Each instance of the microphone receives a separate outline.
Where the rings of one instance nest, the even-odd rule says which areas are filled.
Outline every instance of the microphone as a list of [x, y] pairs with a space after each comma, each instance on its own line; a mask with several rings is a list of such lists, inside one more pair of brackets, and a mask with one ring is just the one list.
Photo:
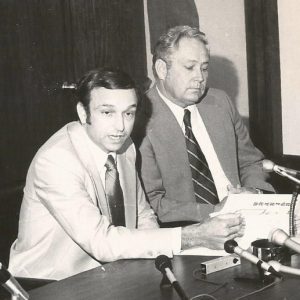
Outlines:
[[272, 274], [278, 277], [282, 277], [280, 273], [279, 273], [270, 265], [244, 249], [240, 248], [235, 240], [227, 240], [224, 244], [224, 248], [226, 252], [231, 254], [235, 253], [249, 261], [255, 264], [259, 267]]
[[264, 161], [263, 159], [263, 170], [267, 172], [269, 172], [281, 170], [295, 177], [300, 176], [300, 171], [292, 169], [277, 165], [273, 162], [269, 160], [265, 159]]
[[274, 229], [276, 230], [272, 230], [269, 234], [269, 236], [268, 238], [270, 242], [280, 245], [284, 245], [289, 248], [293, 250], [298, 253], [300, 253], [300, 244], [299, 244], [290, 238], [290, 237], [286, 232], [281, 229]]
[[300, 171], [292, 169], [277, 165], [273, 162], [265, 159], [262, 163], [263, 167], [263, 170], [267, 172], [273, 172], [273, 171], [282, 176], [287, 177], [291, 179], [290, 177], [294, 177], [298, 179], [300, 179]]
[[28, 294], [20, 285], [17, 281], [9, 272], [0, 261], [0, 282], [3, 287], [9, 292], [10, 292], [13, 298], [14, 299], [23, 300], [27, 300], [29, 299], [29, 295]]
[[172, 265], [170, 259], [165, 255], [159, 255], [155, 260], [155, 265], [158, 270], [169, 279], [170, 282], [176, 291], [180, 298], [180, 299], [187, 300], [189, 299], [179, 284], [172, 271]]
[[276, 261], [269, 261], [269, 263], [277, 272], [281, 272], [290, 274], [295, 275], [299, 275], [300, 277], [300, 269], [295, 268], [291, 267], [285, 266]]

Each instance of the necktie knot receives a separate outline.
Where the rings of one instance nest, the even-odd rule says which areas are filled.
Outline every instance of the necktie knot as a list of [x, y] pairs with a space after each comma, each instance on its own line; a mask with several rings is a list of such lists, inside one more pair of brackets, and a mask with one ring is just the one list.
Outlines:
[[184, 112], [184, 116], [183, 120], [184, 124], [186, 127], [190, 127], [191, 129], [191, 112], [187, 109], [185, 109]]
[[105, 164], [105, 167], [107, 168], [107, 172], [108, 171], [116, 170], [116, 166], [115, 161], [112, 155], [108, 155], [107, 160]]

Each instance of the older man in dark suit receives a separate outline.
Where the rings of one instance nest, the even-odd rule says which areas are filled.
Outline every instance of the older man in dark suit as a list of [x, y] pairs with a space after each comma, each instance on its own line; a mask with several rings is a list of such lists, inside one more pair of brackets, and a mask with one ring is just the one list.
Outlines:
[[209, 212], [220, 206], [220, 202], [227, 197], [229, 193], [256, 193], [262, 190], [273, 192], [273, 188], [267, 181], [267, 176], [263, 173], [261, 163], [264, 155], [252, 144], [247, 130], [239, 114], [225, 92], [207, 87], [209, 56], [209, 47], [205, 35], [197, 29], [186, 26], [179, 26], [168, 30], [170, 31], [161, 37], [155, 47], [153, 59], [153, 68], [156, 78], [156, 84], [147, 93], [142, 106], [139, 120], [136, 124], [136, 144], [141, 144], [139, 148], [141, 157], [141, 175], [148, 199], [151, 205], [158, 216], [162, 226], [182, 225], [192, 222], [200, 222], [203, 226], [203, 230], [209, 229], [204, 240], [209, 247], [221, 247], [224, 236], [220, 232], [220, 228], [229, 227], [230, 232], [237, 232], [237, 227], [230, 227], [226, 222], [232, 219], [208, 218]]

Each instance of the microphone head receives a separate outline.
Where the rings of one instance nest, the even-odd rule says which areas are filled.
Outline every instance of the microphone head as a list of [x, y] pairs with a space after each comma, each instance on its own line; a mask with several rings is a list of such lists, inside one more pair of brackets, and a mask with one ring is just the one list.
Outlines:
[[275, 244], [282, 245], [284, 245], [285, 242], [289, 237], [287, 233], [281, 229], [274, 229], [270, 231], [268, 238], [269, 241]]
[[238, 243], [234, 240], [227, 240], [224, 244], [224, 249], [226, 252], [231, 254], [234, 253], [234, 249], [238, 246]]
[[263, 159], [262, 166], [264, 171], [266, 172], [270, 172], [274, 171], [275, 164], [271, 161], [266, 159], [264, 161]]
[[169, 268], [171, 271], [172, 267], [171, 260], [165, 255], [159, 255], [155, 260], [155, 265], [156, 267], [159, 271], [164, 273], [165, 268]]

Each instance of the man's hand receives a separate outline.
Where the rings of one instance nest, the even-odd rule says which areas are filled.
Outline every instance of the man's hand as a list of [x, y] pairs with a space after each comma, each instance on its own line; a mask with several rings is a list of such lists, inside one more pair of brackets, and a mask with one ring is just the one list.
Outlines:
[[260, 191], [254, 188], [250, 187], [241, 187], [238, 183], [236, 187], [229, 185], [227, 186], [228, 194], [256, 194], [260, 193]]
[[182, 228], [182, 238], [181, 236], [182, 244], [182, 249], [186, 249], [191, 247], [200, 246], [206, 247], [214, 250], [224, 249], [224, 245], [225, 241], [239, 237], [243, 236], [245, 225], [244, 219], [238, 214], [231, 214], [226, 214], [217, 216], [206, 220], [202, 223], [192, 225], [188, 226]]

